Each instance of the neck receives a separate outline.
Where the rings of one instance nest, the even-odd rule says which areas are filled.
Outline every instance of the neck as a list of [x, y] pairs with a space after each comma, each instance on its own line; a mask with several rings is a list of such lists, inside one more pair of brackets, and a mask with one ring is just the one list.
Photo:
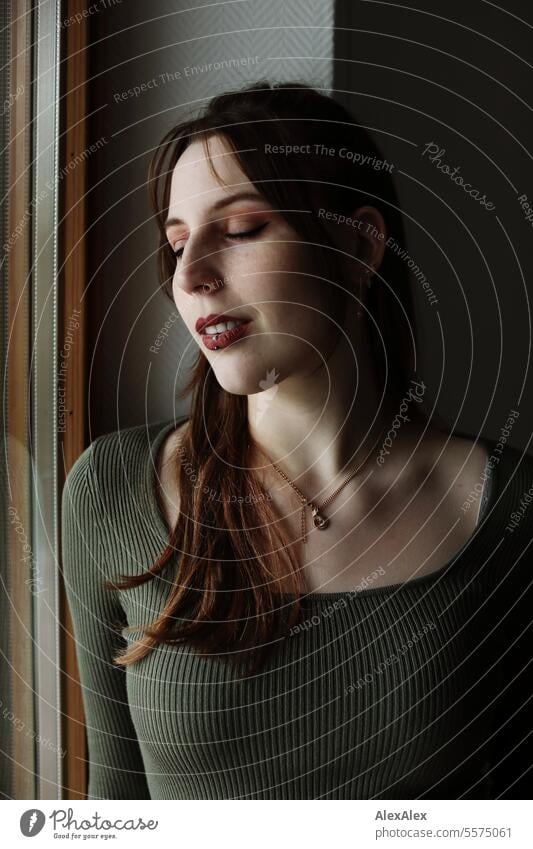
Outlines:
[[248, 419], [251, 438], [258, 446], [261, 452], [252, 452], [251, 467], [264, 467], [267, 462], [264, 455], [284, 472], [308, 498], [312, 498], [339, 485], [358, 463], [362, 463], [372, 449], [379, 450], [379, 440], [390, 414], [380, 402], [382, 391], [378, 386], [368, 343], [359, 337], [356, 352], [343, 339], [329, 359], [313, 372], [291, 376], [270, 390], [248, 397]]

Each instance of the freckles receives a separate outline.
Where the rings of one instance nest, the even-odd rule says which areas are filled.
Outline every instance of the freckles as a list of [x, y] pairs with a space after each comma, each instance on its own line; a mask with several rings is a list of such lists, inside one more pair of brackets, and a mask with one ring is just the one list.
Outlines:
[[174, 276], [172, 282], [172, 287], [171, 285], [173, 299], [177, 309], [178, 308], [179, 300], [179, 288], [176, 281], [176, 276]]
[[186, 323], [186, 317], [187, 311], [185, 308], [184, 294], [174, 278], [172, 284], [172, 292], [174, 304], [177, 312], [182, 320]]

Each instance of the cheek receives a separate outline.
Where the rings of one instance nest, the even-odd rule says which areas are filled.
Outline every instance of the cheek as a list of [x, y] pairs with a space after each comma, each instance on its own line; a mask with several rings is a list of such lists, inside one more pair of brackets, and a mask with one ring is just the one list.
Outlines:
[[277, 272], [270, 278], [272, 282], [272, 289], [281, 300], [295, 303], [294, 308], [288, 302], [287, 307], [294, 316], [295, 311], [300, 314], [299, 322], [311, 322], [319, 320], [322, 312], [328, 313], [333, 295], [332, 286], [320, 271], [316, 259], [311, 253], [308, 246], [299, 243], [282, 246], [276, 257], [276, 263]]
[[286, 257], [286, 268], [292, 268], [293, 273], [284, 277], [285, 288], [290, 285], [290, 299], [313, 309], [304, 310], [307, 314], [306, 321], [311, 323], [316, 322], [323, 326], [315, 328], [317, 333], [329, 332], [328, 328], [336, 328], [336, 323], [343, 324], [349, 299], [346, 290], [346, 280], [335, 263], [328, 263], [307, 245], [301, 244], [293, 249]]
[[[273, 286], [282, 286], [288, 292], [297, 287], [309, 287], [309, 281], [307, 275], [313, 274], [313, 264], [302, 242], [288, 241], [294, 238], [290, 234], [282, 233], [272, 234], [271, 241], [266, 241], [253, 245], [248, 245], [239, 251], [239, 260], [244, 260], [247, 270], [255, 272], [255, 276], [259, 275], [268, 282], [269, 288]], [[241, 264], [241, 274], [243, 269]]]
[[[278, 337], [279, 344], [289, 345], [298, 344], [297, 340], [306, 340], [320, 350], [328, 350], [332, 339], [336, 339], [344, 322], [344, 302], [341, 288], [335, 285], [335, 278], [327, 276], [327, 272], [320, 271], [316, 256], [311, 255], [307, 245], [292, 244], [277, 253], [278, 272], [266, 277], [270, 283], [263, 293], [264, 299], [276, 301], [263, 307], [265, 313], [270, 314], [269, 324], [278, 328], [288, 335]], [[312, 352], [313, 348], [308, 348], [308, 353]]]
[[191, 306], [190, 301], [187, 303], [187, 296], [176, 282], [176, 278], [174, 277], [172, 285], [172, 293], [176, 311], [187, 327], [192, 327], [198, 315], [192, 315], [193, 309]]

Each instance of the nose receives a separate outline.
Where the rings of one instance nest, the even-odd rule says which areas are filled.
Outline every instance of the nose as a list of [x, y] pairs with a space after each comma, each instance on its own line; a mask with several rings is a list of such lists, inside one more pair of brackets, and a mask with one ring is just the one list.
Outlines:
[[218, 269], [217, 254], [212, 254], [204, 239], [203, 241], [200, 231], [196, 235], [191, 234], [186, 243], [182, 255], [178, 260], [178, 264], [174, 278], [174, 285], [188, 294], [199, 292], [204, 293], [215, 289], [221, 278], [221, 269]]

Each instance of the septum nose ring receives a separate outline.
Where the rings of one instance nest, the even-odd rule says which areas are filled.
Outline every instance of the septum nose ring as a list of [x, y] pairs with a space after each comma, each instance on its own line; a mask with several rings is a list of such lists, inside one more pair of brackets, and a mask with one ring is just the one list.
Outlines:
[[[210, 292], [212, 288], [212, 285], [209, 283], [204, 283], [203, 286], [203, 290], [206, 292]], [[214, 350], [218, 350], [219, 349], [218, 346], [214, 346]], [[215, 338], [216, 340], [216, 335]]]
[[203, 289], [205, 292], [209, 292], [218, 288], [222, 288], [224, 285], [224, 281], [217, 278], [215, 281], [202, 284]]
[[[214, 288], [216, 288], [216, 282], [213, 284], [209, 283], [205, 283], [203, 284], [203, 288], [205, 292], [209, 292]], [[215, 345], [213, 350], [219, 350], [219, 347]], [[215, 336], [215, 341], [218, 337], [218, 334], [216, 335]], [[224, 285], [222, 281], [220, 281], [220, 285]]]

